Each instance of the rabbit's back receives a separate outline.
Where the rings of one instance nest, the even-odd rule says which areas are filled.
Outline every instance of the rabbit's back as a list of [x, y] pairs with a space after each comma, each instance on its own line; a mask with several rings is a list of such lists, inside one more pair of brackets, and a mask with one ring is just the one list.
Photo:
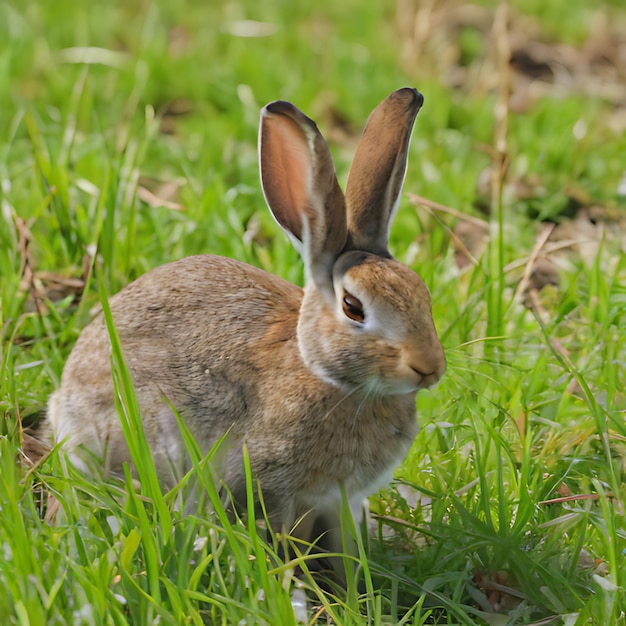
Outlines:
[[[258, 374], [249, 362], [276, 342], [294, 344], [302, 289], [261, 270], [228, 258], [206, 255], [186, 258], [160, 267], [142, 276], [111, 299], [110, 306], [126, 363], [131, 373], [146, 435], [158, 465], [183, 463], [178, 424], [168, 405], [175, 406], [203, 449], [207, 450], [231, 427], [235, 433], [245, 431], [247, 421], [255, 418], [254, 399], [258, 392]], [[70, 452], [82, 446], [106, 460], [107, 469], [117, 471], [129, 457], [116, 408], [110, 362], [111, 350], [109, 337], [104, 318], [100, 313], [82, 332], [65, 366], [61, 387], [50, 399], [48, 418], [56, 440], [65, 442]]]

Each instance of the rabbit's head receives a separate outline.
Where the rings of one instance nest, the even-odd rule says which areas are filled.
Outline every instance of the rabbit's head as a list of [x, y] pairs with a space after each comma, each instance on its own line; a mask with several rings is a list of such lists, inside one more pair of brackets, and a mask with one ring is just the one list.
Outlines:
[[423, 102], [422, 96], [415, 89], [405, 88], [390, 94], [370, 115], [355, 155], [344, 196], [339, 186], [328, 147], [314, 122], [290, 103], [279, 101], [268, 104], [262, 111], [259, 142], [262, 185], [267, 202], [276, 220], [287, 233], [302, 256], [305, 264], [305, 291], [298, 324], [298, 343], [304, 363], [318, 376], [333, 385], [371, 395], [388, 395], [410, 393], [436, 383], [445, 372], [445, 357], [432, 320], [430, 295], [422, 279], [410, 269], [392, 258], [388, 250], [389, 229], [397, 208], [406, 170], [409, 142], [415, 118]]

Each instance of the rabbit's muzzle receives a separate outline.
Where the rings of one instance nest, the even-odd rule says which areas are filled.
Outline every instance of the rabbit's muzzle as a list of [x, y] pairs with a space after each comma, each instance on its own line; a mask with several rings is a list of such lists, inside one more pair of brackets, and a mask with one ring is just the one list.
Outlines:
[[435, 333], [427, 348], [420, 346], [412, 349], [404, 347], [398, 370], [398, 383], [403, 384], [405, 392], [416, 391], [434, 386], [442, 377], [446, 369], [446, 360], [444, 351]]
[[[446, 366], [446, 359], [442, 348], [438, 357], [427, 364], [421, 364], [417, 366], [410, 365], [409, 367], [414, 373], [416, 377], [417, 389], [422, 389], [431, 387], [438, 383], [445, 372]], [[433, 367], [427, 371], [423, 369], [427, 367]]]

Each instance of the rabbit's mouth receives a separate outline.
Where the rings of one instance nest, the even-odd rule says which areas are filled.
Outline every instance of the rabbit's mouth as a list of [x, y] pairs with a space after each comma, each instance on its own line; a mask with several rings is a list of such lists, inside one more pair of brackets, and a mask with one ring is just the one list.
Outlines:
[[360, 386], [366, 391], [366, 395], [383, 397], [415, 394], [417, 391], [431, 387], [439, 381], [443, 371], [423, 372], [416, 368], [403, 364], [392, 372], [388, 370], [384, 373], [380, 372], [376, 375], [372, 376], [366, 384]]
[[421, 363], [412, 362], [405, 357], [399, 365], [392, 384], [395, 393], [410, 393], [429, 388], [437, 384], [445, 372], [446, 366], [445, 356], [442, 349], [437, 358], [429, 359], [425, 362]]
[[443, 370], [436, 369], [429, 372], [425, 372], [421, 371], [418, 367], [410, 366], [411, 369], [414, 373], [416, 378], [417, 386], [416, 391], [422, 389], [428, 388], [434, 386], [441, 378], [443, 374]]
[[423, 374], [416, 370], [411, 369], [408, 371], [404, 371], [390, 380], [384, 381], [378, 384], [380, 395], [401, 395], [415, 393], [420, 390], [433, 386], [440, 379], [434, 374]]

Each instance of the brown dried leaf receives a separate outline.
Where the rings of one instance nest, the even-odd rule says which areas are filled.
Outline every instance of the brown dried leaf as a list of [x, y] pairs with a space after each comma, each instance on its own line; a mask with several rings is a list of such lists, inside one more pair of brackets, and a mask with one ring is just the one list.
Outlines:
[[[146, 187], [138, 184], [137, 191], [137, 197], [152, 208], [159, 208], [161, 207], [179, 211], [185, 210], [185, 207], [181, 204], [159, 195], [151, 191]], [[173, 195], [174, 190], [178, 191], [178, 186], [174, 183], [170, 183], [170, 185], [161, 187], [158, 189], [166, 195]]]

